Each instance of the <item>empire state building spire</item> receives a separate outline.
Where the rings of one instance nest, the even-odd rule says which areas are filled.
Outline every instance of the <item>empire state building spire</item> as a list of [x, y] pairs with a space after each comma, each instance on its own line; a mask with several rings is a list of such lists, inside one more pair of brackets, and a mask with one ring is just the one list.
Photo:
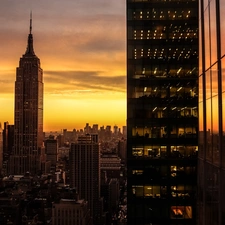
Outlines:
[[30, 32], [28, 36], [28, 42], [26, 52], [24, 56], [35, 56], [33, 45], [33, 41], [32, 28], [32, 11], [30, 14]]

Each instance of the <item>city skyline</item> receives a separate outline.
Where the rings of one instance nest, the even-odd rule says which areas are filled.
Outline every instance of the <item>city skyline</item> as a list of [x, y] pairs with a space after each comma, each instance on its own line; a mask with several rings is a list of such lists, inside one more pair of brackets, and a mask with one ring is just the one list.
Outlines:
[[73, 2], [68, 0], [62, 3], [59, 1], [50, 1], [46, 2], [42, 0], [37, 3], [35, 3], [26, 0], [19, 3], [2, 2], [0, 12], [1, 27], [0, 31], [3, 53], [0, 57], [1, 66], [0, 71], [0, 104], [4, 106], [1, 110], [0, 120], [2, 123], [6, 121], [13, 125], [14, 117], [14, 89], [16, 74], [16, 67], [18, 67], [18, 59], [24, 52], [26, 45], [26, 37], [29, 27], [29, 14], [31, 9], [33, 13], [33, 23], [34, 49], [38, 56], [42, 59], [43, 77], [45, 85], [44, 88], [44, 131], [79, 128], [83, 128], [83, 125], [88, 122], [92, 124], [118, 125], [120, 127], [126, 124], [125, 61], [125, 4], [121, 1], [115, 2], [111, 1], [106, 3], [102, 0], [99, 0], [94, 3], [87, 1], [83, 1]]

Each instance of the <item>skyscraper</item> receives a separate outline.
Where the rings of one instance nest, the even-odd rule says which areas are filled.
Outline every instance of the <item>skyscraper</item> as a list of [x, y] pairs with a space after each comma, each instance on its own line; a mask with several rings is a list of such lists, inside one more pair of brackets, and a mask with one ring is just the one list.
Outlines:
[[196, 198], [198, 137], [198, 0], [127, 0], [127, 158], [128, 176], [127, 180], [128, 196], [128, 225], [149, 225], [196, 224]]
[[87, 200], [89, 207], [91, 211], [91, 217], [97, 216], [99, 212], [100, 185], [100, 153], [98, 141], [98, 135], [92, 134], [86, 134], [86, 135], [78, 137], [78, 142], [71, 144], [69, 160], [70, 160], [70, 181], [71, 187], [76, 188], [80, 198]]
[[205, 1], [200, 0], [200, 16], [199, 14], [200, 27], [199, 32], [200, 36], [199, 57], [199, 135], [198, 188], [198, 194], [199, 206], [198, 210], [199, 220], [199, 225], [221, 225], [225, 224], [225, 155], [225, 78], [225, 22], [225, 2], [220, 0]]
[[40, 168], [40, 150], [43, 144], [43, 72], [40, 66], [40, 60], [35, 54], [33, 46], [32, 23], [32, 17], [30, 20], [30, 32], [28, 36], [28, 42], [26, 51], [24, 55], [20, 59], [19, 66], [16, 71], [15, 94], [15, 102], [14, 123], [15, 127], [14, 140], [14, 146], [12, 154], [10, 158], [10, 174], [23, 174], [28, 171], [34, 175]]
[[45, 147], [46, 161], [51, 161], [51, 166], [56, 167], [56, 165], [58, 158], [58, 143], [57, 139], [54, 139], [54, 137], [49, 137], [49, 139], [45, 140]]

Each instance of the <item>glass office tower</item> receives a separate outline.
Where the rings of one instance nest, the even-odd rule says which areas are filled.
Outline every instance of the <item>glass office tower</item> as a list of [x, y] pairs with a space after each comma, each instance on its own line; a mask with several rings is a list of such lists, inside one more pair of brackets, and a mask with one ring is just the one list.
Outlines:
[[199, 217], [199, 225], [221, 225], [225, 224], [225, 134], [225, 125], [224, 121], [225, 115], [225, 35], [225, 0], [200, 0], [200, 11], [199, 16], [200, 20], [199, 41], [200, 54], [199, 55], [199, 88], [199, 151], [198, 174], [198, 191], [199, 209], [198, 213]]
[[198, 0], [127, 0], [127, 124], [128, 146], [127, 154], [128, 160], [128, 225], [171, 225], [196, 224], [196, 195], [197, 173], [196, 169], [198, 148]]

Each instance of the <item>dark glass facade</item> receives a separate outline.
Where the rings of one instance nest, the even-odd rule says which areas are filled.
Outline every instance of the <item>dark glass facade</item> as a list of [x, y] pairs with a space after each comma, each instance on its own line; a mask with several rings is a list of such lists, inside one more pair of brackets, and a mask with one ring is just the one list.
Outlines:
[[167, 225], [196, 224], [197, 159], [198, 147], [198, 22], [198, 0], [127, 0], [127, 140], [128, 176], [127, 180], [128, 196], [128, 225]]
[[199, 225], [220, 225], [225, 224], [225, 155], [225, 126], [224, 122], [225, 114], [225, 52], [225, 2], [222, 0], [200, 0], [200, 8], [199, 19], [200, 23], [199, 36], [199, 87], [199, 150], [198, 173], [198, 197], [199, 205], [198, 209]]

